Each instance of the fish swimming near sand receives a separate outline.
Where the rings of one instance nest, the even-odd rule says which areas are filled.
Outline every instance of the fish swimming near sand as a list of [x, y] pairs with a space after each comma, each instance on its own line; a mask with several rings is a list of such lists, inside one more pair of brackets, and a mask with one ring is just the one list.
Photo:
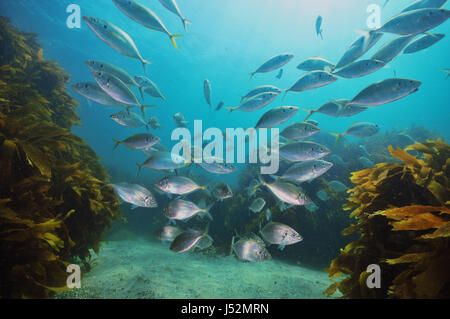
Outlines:
[[173, 226], [168, 225], [158, 229], [159, 230], [155, 231], [155, 236], [160, 240], [164, 242], [173, 242], [174, 239], [184, 231], [181, 228]]
[[304, 239], [299, 233], [289, 226], [281, 223], [275, 222], [271, 222], [263, 227], [260, 231], [262, 238], [270, 244], [279, 245], [280, 250], [283, 250], [285, 245], [292, 245], [300, 242]]
[[269, 183], [265, 182], [259, 174], [260, 185], [259, 185], [254, 188], [258, 188], [264, 186], [268, 188], [276, 198], [282, 202], [296, 206], [303, 206], [309, 204], [311, 201], [309, 197], [298, 187], [294, 184], [278, 180], [273, 183]]
[[268, 260], [272, 258], [270, 254], [266, 249], [264, 241], [260, 238], [255, 235], [248, 238], [243, 238], [236, 242], [235, 243], [235, 238], [233, 235], [231, 246], [231, 252], [234, 252], [238, 258], [243, 261], [256, 262], [261, 262], [265, 260]]
[[150, 208], [154, 208], [159, 207], [154, 196], [150, 191], [141, 185], [125, 183], [119, 183], [117, 184], [111, 184], [105, 185], [112, 187], [117, 196], [125, 202], [132, 204], [133, 208], [138, 207]]
[[193, 202], [181, 199], [175, 199], [170, 202], [167, 208], [163, 209], [163, 213], [168, 219], [182, 220], [189, 219], [195, 215], [200, 214], [205, 215], [212, 220], [213, 219], [209, 212], [212, 207], [214, 203], [207, 208], [201, 208], [195, 204]]

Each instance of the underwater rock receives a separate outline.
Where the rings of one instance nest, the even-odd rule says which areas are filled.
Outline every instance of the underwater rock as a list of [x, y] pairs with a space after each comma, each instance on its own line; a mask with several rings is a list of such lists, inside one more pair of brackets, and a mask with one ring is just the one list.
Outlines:
[[66, 289], [66, 267], [76, 258], [83, 260], [90, 259], [89, 249], [99, 250], [102, 232], [117, 218], [121, 216], [117, 200], [111, 189], [101, 187], [107, 183], [107, 174], [95, 153], [85, 142], [70, 132], [72, 125], [79, 124], [79, 118], [75, 111], [77, 104], [66, 91], [65, 84], [70, 76], [55, 63], [43, 60], [43, 52], [35, 40], [35, 35], [21, 32], [11, 26], [6, 18], [0, 18], [0, 134], [0, 226], [0, 298], [44, 298], [56, 292]]
[[[347, 235], [357, 232], [361, 237], [345, 247], [337, 258], [332, 261], [327, 271], [332, 279], [344, 274], [349, 276], [340, 281], [336, 281], [324, 292], [331, 296], [338, 288], [345, 298], [450, 298], [450, 273], [447, 268], [450, 263], [450, 193], [449, 187], [450, 169], [450, 146], [441, 140], [437, 139], [411, 145], [404, 149], [389, 147], [390, 154], [404, 164], [381, 163], [372, 168], [352, 173], [351, 181], [357, 186], [350, 190], [350, 197], [344, 209], [353, 210], [350, 216], [355, 217], [357, 222], [344, 230], [342, 234]], [[365, 281], [369, 274], [366, 267], [371, 264], [376, 264], [381, 267], [383, 275], [381, 289], [369, 289]], [[419, 159], [406, 152], [411, 149], [422, 154], [423, 159]]]

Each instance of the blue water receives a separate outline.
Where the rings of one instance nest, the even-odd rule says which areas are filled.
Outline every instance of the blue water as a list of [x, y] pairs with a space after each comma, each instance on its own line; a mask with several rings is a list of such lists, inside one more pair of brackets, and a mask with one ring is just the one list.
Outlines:
[[[156, 12], [171, 33], [183, 34], [177, 41], [180, 50], [176, 51], [166, 35], [146, 28], [128, 18], [109, 0], [38, 0], [1, 0], [0, 14], [9, 17], [12, 23], [21, 30], [36, 33], [43, 49], [45, 59], [57, 61], [71, 76], [68, 90], [81, 104], [77, 111], [81, 119], [81, 126], [73, 128], [73, 132], [86, 140], [106, 166], [119, 167], [124, 176], [135, 176], [137, 163], [141, 163], [147, 158], [142, 153], [121, 147], [112, 153], [113, 138], [121, 140], [141, 131], [120, 126], [108, 117], [121, 109], [89, 103], [70, 88], [70, 84], [93, 80], [84, 60], [98, 60], [113, 63], [125, 69], [132, 75], [143, 75], [141, 62], [122, 55], [99, 40], [83, 21], [81, 29], [68, 29], [66, 7], [73, 2], [81, 6], [82, 15], [99, 17], [112, 22], [127, 32], [134, 40], [143, 57], [153, 63], [147, 67], [147, 74], [159, 87], [168, 100], [155, 99], [146, 94], [144, 104], [156, 104], [156, 108], [146, 109], [146, 116], [157, 116], [163, 128], [154, 131], [170, 149], [170, 136], [175, 126], [172, 115], [181, 111], [193, 127], [194, 120], [203, 120], [203, 128], [214, 127], [220, 128], [253, 127], [264, 112], [275, 106], [288, 105], [314, 109], [331, 99], [346, 98], [350, 99], [369, 84], [395, 76], [423, 81], [418, 92], [398, 101], [368, 110], [351, 118], [332, 118], [316, 113], [312, 118], [319, 121], [322, 131], [344, 132], [354, 121], [369, 121], [379, 125], [382, 132], [394, 129], [408, 129], [414, 124], [436, 131], [446, 141], [450, 136], [450, 81], [440, 69], [449, 68], [450, 40], [446, 38], [428, 49], [411, 55], [399, 55], [387, 67], [365, 77], [356, 79], [342, 79], [325, 87], [300, 93], [290, 92], [283, 102], [280, 97], [268, 107], [252, 113], [236, 112], [228, 114], [224, 108], [219, 112], [210, 111], [203, 94], [203, 82], [207, 77], [212, 83], [214, 108], [221, 100], [228, 106], [238, 106], [241, 96], [257, 85], [271, 84], [281, 88], [289, 88], [304, 72], [295, 68], [299, 63], [310, 57], [319, 56], [336, 63], [349, 45], [358, 35], [355, 30], [366, 29], [367, 7], [373, 3], [383, 5], [384, 0], [177, 0], [183, 15], [192, 22], [185, 33], [180, 19], [166, 9], [156, 0], [139, 0]], [[249, 82], [249, 74], [269, 58], [284, 52], [295, 53], [295, 58], [285, 66], [282, 80], [277, 79], [278, 70], [270, 73], [258, 74]], [[400, 12], [411, 0], [390, 1], [382, 11], [382, 22]], [[315, 22], [318, 15], [323, 17], [323, 41], [315, 33]], [[155, 180], [155, 172], [145, 169], [138, 180], [144, 183]], [[376, 50], [395, 36], [386, 34], [365, 57], [370, 57]], [[238, 181], [237, 175], [231, 176], [209, 177], [236, 185]], [[446, 22], [431, 32], [450, 34], [450, 23]], [[289, 123], [302, 120], [306, 114], [301, 110]]]

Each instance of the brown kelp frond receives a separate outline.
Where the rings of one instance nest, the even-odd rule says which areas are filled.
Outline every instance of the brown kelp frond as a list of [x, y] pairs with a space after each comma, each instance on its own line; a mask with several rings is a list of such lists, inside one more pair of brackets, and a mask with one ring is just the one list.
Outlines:
[[35, 41], [35, 36], [20, 32], [8, 24], [6, 19], [0, 18], [0, 116], [0, 204], [0, 279], [0, 298], [48, 297], [50, 293], [66, 289], [66, 268], [73, 257], [88, 258], [90, 249], [98, 250], [102, 232], [113, 220], [121, 215], [116, 197], [110, 188], [101, 188], [107, 181], [107, 175], [94, 151], [78, 137], [70, 133], [71, 126], [79, 124], [79, 118], [75, 111], [77, 103], [66, 91], [65, 84], [70, 76], [55, 63], [44, 59], [42, 50]]
[[[346, 246], [327, 270], [331, 279], [341, 274], [348, 274], [347, 278], [338, 282], [333, 279], [333, 284], [324, 292], [329, 295], [338, 290], [347, 298], [450, 298], [450, 273], [447, 268], [450, 263], [450, 195], [449, 183], [450, 173], [449, 164], [450, 146], [439, 139], [410, 145], [405, 150], [389, 147], [390, 154], [404, 163], [403, 165], [386, 163], [376, 165], [374, 168], [352, 173], [352, 182], [357, 185], [349, 191], [350, 196], [343, 209], [352, 210], [351, 216], [357, 218], [357, 223], [351, 225], [343, 231], [344, 235], [359, 233], [361, 238]], [[368, 276], [366, 267], [371, 264], [381, 265], [383, 285], [380, 289], [368, 289], [365, 280]], [[410, 154], [406, 150], [422, 153], [424, 160]]]

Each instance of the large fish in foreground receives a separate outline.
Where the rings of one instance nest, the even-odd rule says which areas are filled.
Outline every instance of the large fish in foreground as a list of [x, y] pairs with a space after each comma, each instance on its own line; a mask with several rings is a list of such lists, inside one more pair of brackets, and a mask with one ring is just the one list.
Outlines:
[[181, 35], [171, 34], [167, 29], [159, 17], [151, 10], [138, 2], [134, 0], [113, 0], [116, 6], [126, 15], [131, 19], [144, 26], [152, 30], [158, 31], [163, 33], [167, 35], [170, 39], [174, 47], [178, 50], [178, 48], [174, 38], [181, 37]]
[[252, 112], [260, 109], [263, 108], [269, 104], [276, 98], [277, 98], [279, 94], [278, 93], [270, 92], [265, 92], [267, 93], [262, 93], [255, 96], [242, 102], [239, 106], [233, 108], [231, 107], [227, 107], [227, 108], [229, 112], [230, 113], [236, 110], [247, 112]]
[[274, 108], [264, 114], [257, 123], [255, 127], [256, 129], [263, 128], [272, 128], [277, 126], [287, 121], [295, 115], [299, 108], [295, 106], [282, 106], [280, 107]]
[[289, 181], [295, 183], [301, 183], [314, 180], [316, 178], [326, 173], [333, 165], [332, 163], [326, 161], [320, 160], [311, 160], [313, 161], [308, 161], [295, 164], [290, 167], [283, 175], [279, 177], [281, 181], [282, 180]]
[[422, 83], [414, 80], [397, 78], [391, 78], [393, 79], [388, 79], [377, 82], [370, 85], [364, 89], [348, 103], [345, 105], [350, 105], [354, 104], [368, 106], [378, 106], [398, 100], [415, 92], [418, 90]]
[[147, 77], [143, 76], [136, 76], [135, 79], [138, 86], [143, 99], [144, 97], [144, 92], [156, 98], [160, 98], [164, 100], [166, 99], [166, 98], [155, 83]]
[[108, 21], [93, 17], [84, 16], [83, 19], [90, 29], [104, 42], [122, 54], [129, 57], [137, 59], [142, 63], [145, 73], [145, 68], [147, 64], [151, 63], [142, 57], [133, 40], [128, 34], [119, 28]]
[[[368, 32], [371, 33], [375, 33], [379, 32], [386, 33], [390, 33], [402, 35], [415, 35], [423, 33], [435, 28], [445, 22], [450, 16], [450, 10], [434, 8], [423, 8], [425, 9], [420, 9], [404, 12], [397, 15], [392, 18], [379, 28]], [[364, 38], [368, 38], [366, 34]]]
[[279, 245], [280, 250], [283, 250], [285, 245], [290, 245], [295, 244], [302, 241], [303, 237], [296, 231], [290, 227], [284, 224], [276, 222], [272, 222], [264, 226], [261, 230], [260, 228], [260, 233], [263, 239], [270, 243], [270, 244]]
[[181, 12], [175, 0], [159, 0], [162, 5], [167, 9], [177, 15], [182, 21], [185, 31], [187, 31], [187, 24], [192, 24], [192, 22], [185, 18], [184, 17]]
[[349, 136], [361, 138], [368, 137], [375, 135], [379, 130], [379, 126], [376, 124], [368, 122], [357, 122], [353, 124], [343, 133], [339, 134], [331, 132], [329, 133], [337, 137], [336, 144], [335, 143], [336, 147], [343, 136]]
[[426, 49], [431, 46], [443, 39], [445, 36], [445, 34], [427, 34], [422, 36], [415, 40], [410, 44], [406, 48], [403, 52], [405, 54], [409, 54], [417, 52]]
[[344, 54], [336, 65], [336, 69], [339, 69], [355, 61], [361, 57], [380, 40], [384, 33], [369, 32], [368, 39], [363, 35], [359, 36], [346, 50]]
[[260, 185], [255, 186], [255, 190], [256, 189], [262, 186], [266, 186], [273, 194], [277, 198], [282, 202], [296, 206], [301, 206], [306, 205], [312, 203], [309, 197], [301, 191], [301, 189], [295, 185], [290, 183], [277, 180], [273, 183], [268, 183], [263, 180], [259, 175]]
[[439, 8], [443, 6], [447, 1], [448, 0], [417, 0], [412, 3], [402, 10], [402, 13], [414, 10], [428, 8]]
[[119, 102], [114, 99], [109, 95], [95, 82], [83, 82], [72, 85], [72, 89], [89, 100], [90, 100], [105, 106], [120, 107], [124, 107], [128, 109], [131, 106]]
[[281, 136], [287, 139], [296, 140], [307, 138], [312, 136], [320, 132], [320, 129], [316, 126], [312, 124], [304, 122], [299, 122], [290, 125], [284, 128], [280, 134], [280, 136]]
[[131, 204], [135, 207], [139, 207], [154, 208], [158, 206], [154, 196], [149, 190], [142, 186], [134, 184], [124, 183], [117, 184], [109, 184], [105, 186], [111, 186], [118, 197], [120, 197], [123, 201]]
[[200, 186], [190, 179], [186, 177], [180, 176], [169, 176], [171, 177], [166, 177], [161, 180], [155, 184], [155, 187], [162, 191], [166, 193], [177, 195], [186, 195], [191, 193], [200, 189], [205, 189], [205, 186]]
[[296, 92], [300, 92], [313, 89], [319, 88], [327, 85], [336, 81], [338, 78], [329, 73], [325, 71], [312, 71], [307, 73], [298, 79], [289, 89], [285, 89], [285, 95], [291, 91]]
[[192, 202], [185, 200], [179, 199], [175, 199], [170, 202], [167, 208], [164, 209], [163, 213], [168, 219], [183, 220], [188, 219], [198, 214], [207, 215], [211, 220], [213, 219], [209, 212], [212, 207], [214, 203], [207, 208], [201, 208]]
[[234, 252], [238, 258], [243, 261], [256, 262], [261, 262], [265, 260], [268, 260], [272, 258], [270, 254], [266, 248], [263, 240], [256, 235], [249, 238], [243, 238], [236, 242], [235, 243], [235, 238], [233, 235], [231, 246], [231, 253]]
[[265, 73], [270, 72], [276, 70], [280, 68], [289, 62], [293, 59], [294, 55], [292, 54], [284, 53], [286, 54], [281, 54], [271, 58], [265, 62], [255, 71], [250, 73], [250, 81], [254, 75], [254, 74], [259, 73]]
[[194, 230], [191, 230], [183, 232], [174, 239], [170, 247], [170, 251], [171, 250], [178, 253], [182, 253], [190, 250], [196, 247], [201, 239], [206, 236], [207, 236], [207, 232], [203, 232]]
[[145, 108], [150, 107], [154, 107], [154, 105], [142, 105], [132, 90], [123, 82], [118, 78], [111, 74], [102, 72], [93, 72], [94, 78], [100, 87], [114, 99], [119, 102], [125, 104], [132, 106], [139, 106], [144, 117], [145, 115]]
[[173, 226], [165, 226], [155, 231], [155, 236], [160, 240], [164, 242], [173, 242], [174, 239], [183, 232], [183, 230], [177, 227]]
[[305, 161], [316, 160], [325, 157], [332, 152], [326, 147], [320, 144], [314, 142], [306, 141], [299, 141], [297, 142], [293, 142], [282, 145], [279, 149], [279, 155], [284, 159], [291, 162], [300, 162]]

